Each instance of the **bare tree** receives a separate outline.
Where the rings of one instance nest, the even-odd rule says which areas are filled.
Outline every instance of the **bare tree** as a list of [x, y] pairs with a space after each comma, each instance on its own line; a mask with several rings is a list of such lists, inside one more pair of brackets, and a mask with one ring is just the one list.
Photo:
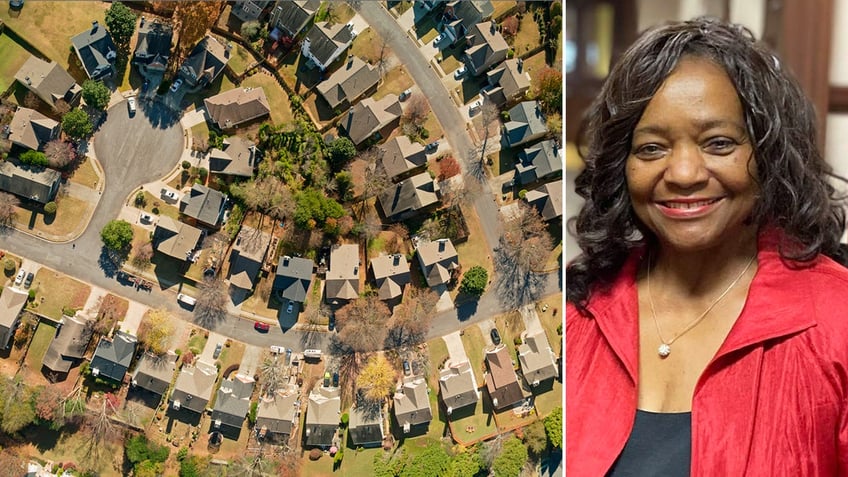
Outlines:
[[95, 461], [99, 460], [103, 455], [105, 448], [105, 444], [111, 440], [115, 435], [115, 428], [112, 422], [112, 416], [117, 412], [117, 398], [111, 394], [103, 394], [101, 401], [94, 410], [88, 412], [85, 419], [85, 424], [88, 431], [85, 442], [85, 457]]
[[227, 303], [229, 299], [227, 292], [227, 285], [218, 277], [204, 279], [199, 286], [199, 292], [194, 312], [196, 321], [205, 327], [210, 327], [207, 325], [215, 325], [222, 320], [226, 316], [227, 308]]
[[273, 396], [282, 384], [284, 384], [285, 377], [281, 366], [278, 362], [277, 356], [272, 357], [274, 358], [269, 357], [263, 360], [259, 367], [259, 371], [261, 387], [261, 395], [264, 396], [269, 397]]
[[148, 350], [157, 355], [162, 355], [167, 351], [174, 328], [172, 322], [173, 318], [167, 310], [162, 309], [150, 310], [143, 318], [138, 330], [138, 338], [140, 343]]
[[355, 352], [362, 353], [372, 352], [381, 349], [386, 335], [386, 322], [391, 314], [387, 306], [375, 293], [365, 297], [355, 298], [336, 312], [337, 324], [340, 340]]
[[48, 160], [50, 167], [59, 169], [63, 168], [75, 160], [75, 153], [71, 144], [60, 139], [54, 139], [45, 145], [44, 153]]
[[430, 105], [424, 95], [419, 94], [413, 96], [407, 101], [403, 111], [402, 122], [402, 131], [407, 135], [413, 137], [419, 136], [423, 128], [423, 125], [430, 111]]
[[357, 379], [357, 387], [362, 390], [366, 398], [373, 401], [381, 401], [389, 395], [395, 383], [396, 375], [395, 371], [382, 354], [374, 354], [368, 360]]
[[508, 307], [516, 308], [537, 299], [543, 283], [543, 277], [536, 273], [545, 263], [553, 248], [552, 238], [547, 231], [545, 223], [536, 209], [520, 201], [514, 217], [504, 224], [504, 232], [499, 241], [499, 246], [495, 255], [495, 266], [499, 273], [497, 277], [496, 287], [500, 301]]
[[423, 342], [432, 322], [436, 304], [439, 296], [429, 288], [408, 287], [406, 296], [402, 304], [396, 307], [387, 327], [388, 331], [386, 341], [389, 348], [399, 348], [419, 344]]
[[137, 243], [133, 245], [133, 253], [131, 257], [131, 264], [137, 269], [142, 271], [147, 269], [151, 265], [151, 261], [154, 253], [152, 243], [148, 241], [143, 243]]
[[16, 213], [16, 209], [20, 204], [20, 202], [16, 196], [5, 192], [0, 192], [0, 228], [6, 227], [10, 227], [13, 223]]

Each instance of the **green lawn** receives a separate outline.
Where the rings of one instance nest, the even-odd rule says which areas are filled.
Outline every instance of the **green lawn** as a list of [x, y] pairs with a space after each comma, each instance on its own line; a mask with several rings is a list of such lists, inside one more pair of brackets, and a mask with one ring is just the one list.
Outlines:
[[268, 100], [271, 111], [271, 121], [277, 125], [293, 121], [293, 113], [292, 113], [289, 99], [285, 92], [273, 76], [264, 72], [260, 72], [244, 79], [241, 85], [243, 87], [262, 87]]
[[253, 55], [244, 47], [237, 43], [233, 42], [230, 57], [227, 64], [237, 75], [243, 74], [247, 69], [247, 68], [255, 62]]
[[51, 342], [56, 333], [57, 327], [48, 321], [40, 321], [34, 334], [30, 345], [27, 352], [26, 361], [29, 369], [36, 370], [40, 370], [42, 366], [42, 361]]
[[195, 334], [189, 340], [187, 347], [187, 349], [197, 351], [196, 355], [202, 353], [208, 339], [204, 330], [196, 328]]
[[31, 54], [15, 42], [7, 35], [0, 34], [0, 58], [4, 58], [0, 65], [0, 92], [5, 92], [14, 81], [14, 76]]
[[483, 371], [485, 367], [484, 362], [484, 348], [486, 343], [479, 326], [470, 326], [465, 328], [461, 338], [465, 351], [474, 373], [478, 386], [484, 386]]
[[373, 464], [375, 456], [382, 455], [384, 451], [380, 448], [373, 448], [357, 450], [348, 446], [344, 452], [344, 457], [339, 471], [339, 475], [345, 477], [357, 477], [374, 475], [374, 466]]
[[74, 171], [69, 180], [72, 182], [80, 184], [93, 189], [97, 186], [99, 179], [91, 159], [87, 157], [82, 159], [80, 164]]
[[[179, 210], [178, 208], [167, 203], [160, 197], [154, 195], [147, 191], [144, 191], [144, 203], [141, 205], [136, 205], [134, 195], [131, 199], [131, 204], [135, 207], [154, 215], [165, 215], [175, 220], [179, 220]], [[153, 211], [154, 207], [158, 212]]]
[[450, 424], [454, 440], [461, 443], [469, 444], [492, 437], [498, 433], [497, 427], [489, 404], [490, 400], [486, 392], [481, 390], [481, 398], [475, 405], [462, 408], [454, 411], [450, 418]]
[[234, 340], [230, 340], [230, 346], [224, 346], [217, 361], [221, 363], [221, 370], [223, 371], [233, 365], [239, 364], [242, 360], [245, 349], [245, 344]]
[[83, 307], [91, 291], [90, 286], [47, 268], [41, 268], [37, 274], [31, 289], [36, 291], [36, 299], [26, 306], [40, 314], [57, 320], [61, 318], [63, 308], [69, 308], [78, 310]]
[[544, 418], [557, 407], [562, 405], [563, 387], [561, 382], [554, 379], [549, 389], [541, 390], [534, 390], [534, 395], [537, 391], [541, 391], [535, 397], [535, 405], [539, 418]]

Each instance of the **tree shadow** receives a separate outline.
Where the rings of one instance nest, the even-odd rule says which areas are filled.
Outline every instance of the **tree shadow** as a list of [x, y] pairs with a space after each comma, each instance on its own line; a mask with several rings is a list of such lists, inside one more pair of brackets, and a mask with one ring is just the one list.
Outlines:
[[121, 267], [122, 261], [116, 263], [115, 259], [116, 257], [114, 251], [112, 251], [105, 246], [101, 246], [101, 252], [98, 259], [98, 264], [106, 277], [110, 278], [114, 278]]
[[466, 321], [475, 315], [477, 311], [478, 307], [478, 302], [479, 301], [475, 300], [465, 302], [457, 308], [457, 317], [460, 322]]
[[543, 292], [545, 282], [544, 275], [537, 274], [522, 266], [518, 261], [515, 252], [511, 252], [502, 237], [498, 248], [494, 254], [495, 269], [499, 271], [495, 283], [495, 290], [501, 305], [509, 309], [515, 309], [537, 300]]
[[153, 100], [144, 100], [138, 102], [138, 108], [151, 125], [160, 129], [168, 129], [177, 123], [179, 116], [172, 111], [164, 104], [159, 101]]

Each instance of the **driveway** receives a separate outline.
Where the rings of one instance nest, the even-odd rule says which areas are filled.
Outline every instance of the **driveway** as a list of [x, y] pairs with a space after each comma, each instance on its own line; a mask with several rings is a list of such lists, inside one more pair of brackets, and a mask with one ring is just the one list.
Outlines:
[[482, 333], [486, 344], [486, 348], [495, 346], [491, 338], [491, 330], [497, 327], [492, 319], [485, 319], [477, 324]]
[[137, 335], [138, 329], [144, 315], [149, 309], [148, 307], [134, 300], [129, 300], [129, 306], [126, 314], [121, 324], [120, 328], [124, 331], [128, 332], [134, 335]]
[[199, 360], [204, 361], [208, 363], [214, 363], [217, 358], [213, 357], [214, 351], [218, 343], [221, 343], [223, 346], [227, 338], [226, 336], [210, 331], [205, 346], [200, 355]]
[[263, 349], [257, 346], [246, 345], [242, 360], [239, 367], [239, 374], [250, 377], [253, 377], [257, 372], [259, 368], [260, 360]]
[[443, 336], [442, 337], [446, 344], [450, 358], [450, 362], [455, 364], [464, 361], [469, 361], [461, 339], [459, 330]]

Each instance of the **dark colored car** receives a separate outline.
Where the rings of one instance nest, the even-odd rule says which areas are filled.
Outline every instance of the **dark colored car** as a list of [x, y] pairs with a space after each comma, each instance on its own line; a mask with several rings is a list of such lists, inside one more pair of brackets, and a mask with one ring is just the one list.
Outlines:
[[32, 283], [34, 278], [34, 274], [31, 272], [29, 272], [26, 277], [24, 281], [24, 285], [25, 289], [30, 287]]
[[146, 92], [148, 90], [150, 82], [149, 79], [145, 79], [142, 85], [141, 90], [142, 93]]
[[262, 332], [266, 332], [270, 330], [270, 325], [262, 322], [256, 321], [254, 325], [255, 330]]
[[329, 318], [328, 325], [328, 329], [329, 331], [333, 331], [335, 328], [335, 315], [333, 314], [331, 314]]
[[407, 376], [411, 374], [411, 368], [410, 363], [406, 360], [404, 360], [402, 364], [403, 368], [404, 375], [408, 375]]
[[332, 383], [333, 387], [338, 387], [339, 383], [339, 376], [338, 372], [334, 372], [332, 378]]
[[492, 328], [490, 332], [490, 335], [494, 345], [499, 345], [501, 342], [501, 338], [496, 328]]

